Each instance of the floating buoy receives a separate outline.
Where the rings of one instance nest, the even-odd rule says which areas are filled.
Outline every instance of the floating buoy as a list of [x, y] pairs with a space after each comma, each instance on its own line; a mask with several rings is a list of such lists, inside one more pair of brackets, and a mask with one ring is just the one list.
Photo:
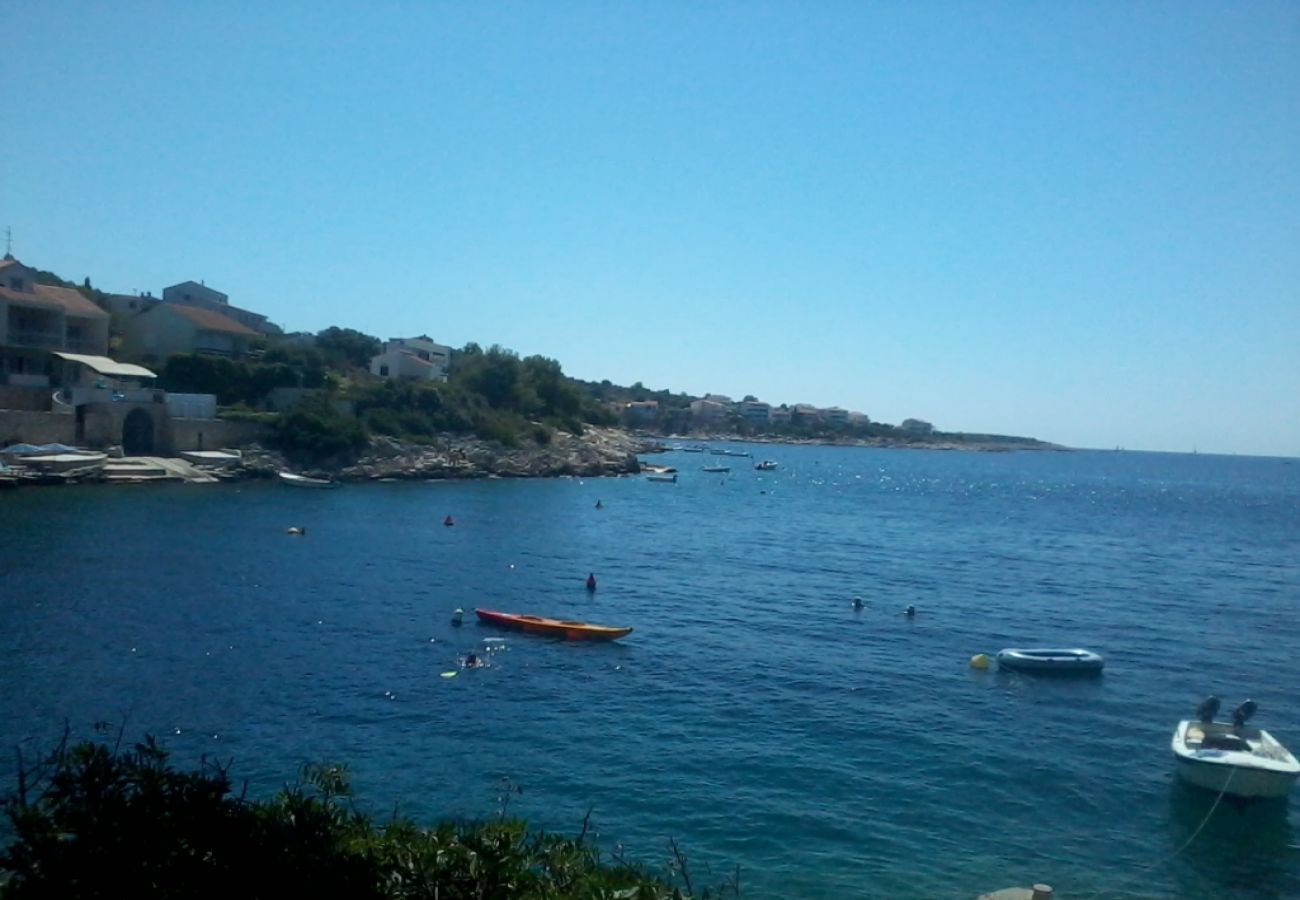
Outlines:
[[291, 526], [285, 532], [290, 535], [305, 536], [306, 532], [305, 527]]
[[452, 614], [451, 623], [457, 626], [462, 625], [464, 612], [462, 608], [456, 608]]
[[455, 524], [453, 519], [451, 515], [447, 515], [443, 521], [444, 526], [450, 527]]
[[586, 589], [590, 592], [595, 592], [597, 585], [597, 583], [593, 573], [589, 573], [586, 582]]
[[982, 652], [971, 657], [970, 662], [970, 667], [974, 669], [983, 670], [988, 668], [989, 662], [989, 657]]

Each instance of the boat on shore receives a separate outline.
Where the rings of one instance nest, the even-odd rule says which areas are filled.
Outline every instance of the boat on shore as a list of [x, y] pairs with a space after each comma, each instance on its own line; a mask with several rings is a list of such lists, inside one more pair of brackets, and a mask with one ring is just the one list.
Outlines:
[[294, 487], [311, 488], [337, 488], [338, 482], [328, 478], [315, 478], [281, 470], [277, 475], [281, 482]]
[[1048, 674], [1091, 674], [1100, 673], [1104, 666], [1104, 658], [1097, 653], [1079, 648], [1008, 648], [997, 652], [996, 659], [1000, 668]]
[[482, 622], [531, 633], [547, 635], [568, 640], [584, 640], [605, 641], [618, 639], [632, 632], [632, 627], [611, 627], [576, 621], [561, 620], [531, 615], [516, 614], [476, 608], [475, 613]]
[[1198, 708], [1198, 720], [1181, 720], [1173, 732], [1171, 745], [1179, 777], [1185, 782], [1212, 791], [1246, 799], [1287, 797], [1300, 774], [1300, 765], [1293, 754], [1267, 731], [1245, 726], [1257, 707], [1253, 701], [1246, 701], [1234, 711], [1232, 723], [1214, 722], [1219, 704], [1218, 697], [1209, 697]]

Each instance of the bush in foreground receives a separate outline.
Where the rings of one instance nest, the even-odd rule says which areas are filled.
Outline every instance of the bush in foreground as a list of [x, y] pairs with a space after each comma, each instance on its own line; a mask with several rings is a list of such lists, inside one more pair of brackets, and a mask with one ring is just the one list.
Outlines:
[[227, 768], [205, 761], [196, 772], [179, 771], [168, 764], [166, 752], [150, 738], [122, 752], [97, 742], [59, 747], [36, 772], [22, 771], [16, 792], [5, 804], [15, 837], [0, 855], [0, 900], [32, 898], [249, 898], [326, 897], [450, 900], [497, 898], [621, 900], [677, 900], [693, 896], [684, 860], [673, 844], [680, 889], [621, 859], [605, 861], [584, 832], [573, 839], [529, 831], [521, 822], [502, 816], [498, 821], [421, 828], [400, 816], [380, 826], [351, 806], [345, 770], [332, 767], [306, 767], [299, 782], [262, 803], [233, 795]]

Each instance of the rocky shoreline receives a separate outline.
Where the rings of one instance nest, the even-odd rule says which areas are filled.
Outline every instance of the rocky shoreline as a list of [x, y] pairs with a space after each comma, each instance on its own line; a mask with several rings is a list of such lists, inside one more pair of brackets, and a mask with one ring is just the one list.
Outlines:
[[358, 458], [311, 466], [297, 467], [279, 453], [255, 447], [245, 451], [241, 473], [248, 477], [274, 477], [278, 471], [289, 470], [313, 477], [326, 477], [345, 482], [408, 480], [557, 477], [562, 476], [596, 477], [635, 474], [641, 470], [636, 454], [659, 450], [654, 440], [629, 434], [619, 429], [589, 427], [581, 437], [557, 431], [547, 444], [528, 443], [514, 448], [470, 436], [448, 435], [426, 444], [409, 443], [386, 437], [375, 438]]

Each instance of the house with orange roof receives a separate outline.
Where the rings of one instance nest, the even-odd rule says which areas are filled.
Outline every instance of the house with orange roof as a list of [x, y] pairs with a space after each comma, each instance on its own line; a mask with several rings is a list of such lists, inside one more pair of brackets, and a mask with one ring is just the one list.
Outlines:
[[107, 356], [109, 335], [109, 314], [75, 289], [37, 283], [35, 271], [7, 253], [0, 263], [0, 384], [28, 387], [44, 387], [49, 385], [50, 353], [56, 351], [101, 356]]
[[209, 287], [203, 282], [187, 281], [166, 287], [162, 291], [162, 302], [178, 304], [220, 313], [261, 334], [270, 335], [280, 335], [283, 329], [268, 320], [265, 315], [241, 308], [230, 304], [228, 295]]
[[257, 331], [217, 311], [164, 301], [137, 315], [127, 323], [120, 350], [123, 357], [148, 364], [161, 365], [173, 354], [194, 353], [238, 358], [248, 355], [253, 341], [260, 337]]

